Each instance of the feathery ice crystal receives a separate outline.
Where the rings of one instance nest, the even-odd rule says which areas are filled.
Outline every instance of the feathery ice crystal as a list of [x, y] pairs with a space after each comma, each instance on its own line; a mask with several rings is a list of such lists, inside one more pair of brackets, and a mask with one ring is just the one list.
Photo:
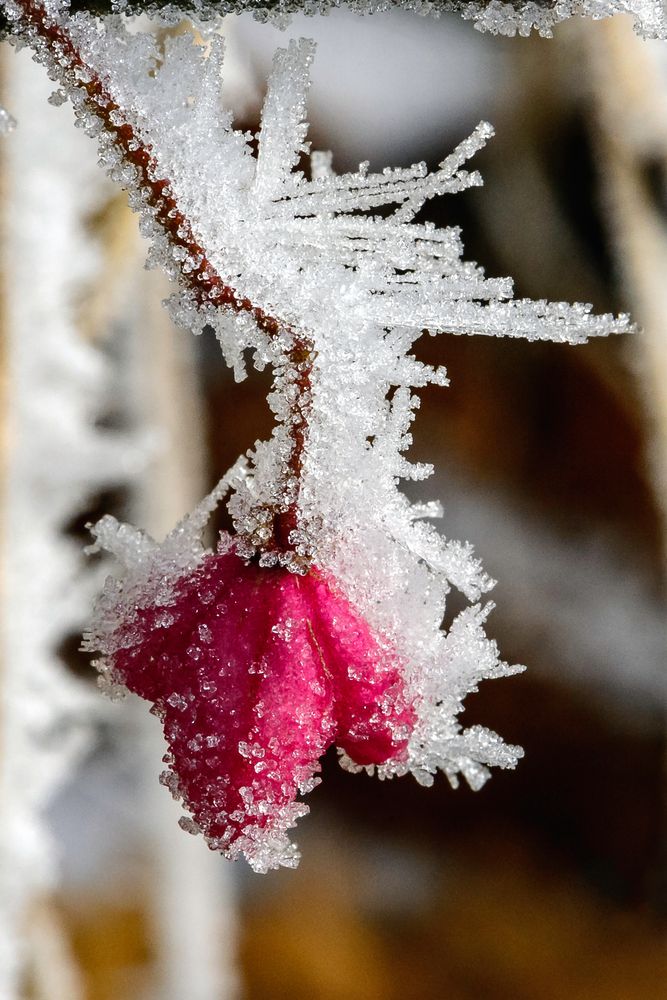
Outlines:
[[[491, 605], [478, 603], [492, 585], [468, 545], [445, 540], [427, 521], [440, 515], [439, 504], [411, 504], [396, 486], [400, 478], [424, 479], [432, 469], [405, 460], [419, 386], [447, 383], [444, 371], [421, 364], [408, 352], [424, 331], [511, 336], [573, 343], [631, 328], [627, 317], [592, 316], [588, 306], [513, 299], [510, 279], [488, 279], [477, 265], [462, 260], [460, 232], [413, 221], [427, 199], [482, 183], [464, 163], [493, 133], [484, 123], [430, 174], [424, 164], [372, 173], [363, 163], [357, 172], [335, 176], [330, 153], [311, 153], [309, 181], [298, 168], [306, 146], [305, 104], [314, 44], [302, 39], [277, 52], [264, 105], [257, 154], [220, 105], [223, 41], [213, 32], [198, 46], [187, 33], [165, 39], [127, 31], [122, 20], [64, 16], [58, 3], [12, 0], [16, 38], [29, 42], [73, 103], [82, 127], [98, 138], [103, 164], [128, 190], [152, 244], [151, 259], [180, 283], [170, 307], [177, 322], [197, 333], [212, 326], [237, 379], [244, 377], [244, 353], [250, 350], [258, 369], [271, 364], [276, 378], [270, 400], [277, 422], [273, 435], [237, 464], [210, 497], [161, 544], [109, 517], [96, 526], [97, 545], [115, 552], [125, 566], [122, 579], [108, 581], [86, 640], [110, 684], [125, 686], [153, 702], [170, 746], [166, 782], [193, 816], [184, 823], [230, 857], [243, 853], [257, 870], [296, 862], [286, 832], [307, 809], [295, 797], [312, 787], [321, 753], [336, 742], [345, 768], [376, 770], [382, 778], [410, 773], [427, 785], [441, 769], [455, 786], [460, 772], [475, 789], [488, 778], [487, 765], [513, 767], [522, 752], [479, 726], [463, 731], [457, 720], [464, 698], [484, 678], [504, 677], [521, 669], [503, 663], [483, 627]], [[200, 538], [208, 514], [227, 492], [235, 533], [222, 539], [217, 552], [204, 551]], [[445, 632], [441, 627], [447, 594], [453, 585], [472, 602]]]

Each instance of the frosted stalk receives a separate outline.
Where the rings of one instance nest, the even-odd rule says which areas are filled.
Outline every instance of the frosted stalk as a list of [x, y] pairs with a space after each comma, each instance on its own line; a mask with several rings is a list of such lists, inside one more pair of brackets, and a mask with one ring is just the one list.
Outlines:
[[[236, 377], [243, 378], [248, 352], [257, 367], [272, 366], [275, 378], [269, 401], [277, 421], [271, 440], [259, 443], [225, 479], [219, 490], [161, 543], [108, 517], [96, 527], [97, 545], [118, 555], [125, 570], [104, 589], [87, 640], [112, 691], [119, 687], [118, 664], [147, 631], [171, 628], [176, 618], [204, 612], [206, 593], [195, 581], [210, 578], [220, 590], [225, 573], [236, 589], [219, 604], [231, 616], [262, 584], [253, 567], [277, 570], [263, 579], [277, 608], [302, 607], [319, 574], [335, 582], [324, 603], [343, 609], [360, 637], [363, 630], [349, 609], [364, 617], [363, 655], [393, 656], [415, 715], [401, 752], [361, 763], [339, 742], [343, 767], [376, 770], [383, 779], [410, 772], [425, 785], [441, 770], [454, 786], [462, 775], [473, 788], [482, 787], [491, 766], [513, 767], [522, 751], [479, 726], [463, 729], [458, 719], [465, 698], [485, 678], [499, 678], [523, 669], [503, 662], [484, 628], [491, 606], [483, 597], [493, 585], [468, 544], [446, 540], [428, 520], [439, 513], [435, 506], [412, 505], [398, 487], [399, 480], [428, 478], [433, 469], [407, 460], [411, 425], [420, 400], [413, 390], [447, 382], [445, 370], [420, 363], [411, 351], [424, 330], [581, 344], [590, 337], [630, 331], [628, 316], [595, 316], [588, 305], [514, 299], [511, 279], [487, 277], [479, 265], [465, 260], [459, 230], [415, 221], [427, 200], [482, 184], [478, 173], [467, 169], [468, 160], [493, 134], [484, 122], [431, 172], [424, 163], [372, 172], [365, 163], [351, 173], [335, 175], [331, 156], [314, 152], [309, 178], [302, 168], [307, 147], [305, 116], [313, 43], [302, 38], [276, 54], [264, 104], [257, 157], [250, 136], [237, 131], [220, 101], [223, 43], [214, 32], [199, 46], [188, 33], [168, 36], [162, 47], [155, 36], [128, 32], [121, 19], [63, 18], [50, 3], [50, 36], [30, 0], [13, 4], [20, 38], [29, 40], [61, 88], [70, 96], [82, 127], [97, 138], [107, 172], [125, 186], [152, 242], [151, 264], [163, 267], [179, 284], [170, 306], [176, 322], [198, 334], [211, 326]], [[231, 857], [244, 852], [258, 870], [296, 862], [286, 832], [307, 807], [282, 801], [270, 825], [260, 827], [279, 793], [257, 801], [251, 788], [233, 789], [244, 800], [229, 823], [248, 823], [244, 838], [216, 833], [225, 815], [229, 788], [221, 786], [218, 818], [197, 800], [199, 820], [185, 823]], [[196, 716], [196, 690], [183, 672], [176, 690], [148, 695], [171, 730], [192, 776], [204, 737], [200, 732], [185, 746], [183, 719]], [[217, 555], [203, 551], [200, 540], [203, 518], [227, 490], [235, 535], [223, 537]], [[317, 730], [319, 752], [332, 741], [331, 707], [315, 679], [307, 711]], [[471, 602], [446, 631], [441, 628], [448, 594], [454, 586]], [[289, 773], [302, 792], [313, 786], [313, 742], [303, 742], [304, 774]], [[269, 635], [274, 663], [288, 677], [287, 655], [277, 641], [292, 628], [280, 616], [278, 640]], [[174, 794], [188, 800], [174, 768], [164, 778]], [[226, 704], [210, 691], [206, 703], [223, 719]], [[211, 677], [188, 666], [193, 685], [210, 685]], [[307, 634], [294, 625], [295, 647], [307, 652]], [[220, 666], [211, 652], [191, 647], [211, 668]], [[238, 744], [240, 773], [253, 742]], [[281, 568], [305, 578], [302, 588], [279, 574]], [[405, 734], [408, 714], [398, 712], [395, 721]], [[63, 58], [54, 59], [54, 33]], [[233, 676], [243, 673], [236, 657]]]
[[[663, 0], [346, 0], [345, 7], [359, 14], [369, 14], [400, 8], [425, 16], [438, 17], [444, 14], [456, 14], [474, 23], [477, 30], [506, 36], [527, 35], [534, 31], [546, 37], [550, 37], [555, 26], [572, 17], [584, 17], [596, 20], [624, 14], [632, 17], [637, 33], [646, 37], [663, 38], [667, 35], [667, 14]], [[224, 0], [185, 0], [170, 7], [157, 0], [116, 0], [103, 4], [88, 4], [91, 8], [132, 14], [141, 13], [164, 17], [169, 14], [176, 20], [185, 12], [204, 21], [214, 19], [226, 14], [252, 13], [259, 20], [270, 20], [283, 27], [294, 12], [325, 13], [341, 4], [336, 0]]]

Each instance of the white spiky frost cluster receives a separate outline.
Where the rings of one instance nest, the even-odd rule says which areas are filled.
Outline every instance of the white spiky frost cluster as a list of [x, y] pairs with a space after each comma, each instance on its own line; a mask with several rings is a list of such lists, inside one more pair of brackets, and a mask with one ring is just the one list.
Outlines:
[[[311, 153], [309, 180], [300, 169], [307, 148], [305, 112], [313, 43], [302, 39], [277, 52], [263, 110], [257, 157], [252, 150], [253, 136], [236, 131], [219, 95], [224, 48], [214, 33], [199, 47], [188, 34], [168, 37], [162, 49], [152, 35], [130, 34], [118, 18], [101, 24], [79, 16], [68, 20], [68, 28], [86, 61], [102, 79], [140, 138], [150, 149], [211, 265], [226, 283], [284, 326], [285, 334], [267, 337], [247, 314], [198, 306], [186, 289], [171, 302], [176, 321], [197, 333], [213, 326], [229, 365], [243, 378], [244, 351], [253, 350], [257, 367], [272, 365], [279, 375], [271, 401], [278, 423], [270, 441], [257, 444], [242, 474], [233, 476], [231, 508], [239, 535], [252, 537], [258, 512], [298, 498], [299, 528], [292, 541], [334, 576], [374, 629], [389, 637], [410, 669], [409, 683], [419, 714], [406, 761], [377, 768], [384, 778], [410, 771], [425, 785], [442, 769], [455, 786], [460, 772], [475, 789], [486, 781], [488, 764], [512, 768], [521, 752], [481, 726], [462, 731], [457, 719], [464, 698], [484, 678], [502, 677], [522, 669], [504, 664], [483, 629], [491, 605], [478, 602], [492, 586], [469, 545], [444, 539], [426, 519], [440, 516], [439, 504], [411, 504], [396, 486], [400, 479], [424, 479], [432, 468], [409, 463], [403, 454], [411, 442], [409, 429], [419, 402], [413, 391], [430, 383], [446, 385], [445, 372], [419, 363], [409, 351], [425, 330], [574, 342], [631, 328], [627, 317], [593, 316], [588, 306], [513, 299], [510, 279], [488, 279], [475, 263], [463, 261], [460, 231], [414, 221], [427, 199], [481, 184], [480, 176], [463, 168], [466, 161], [493, 133], [484, 123], [431, 173], [424, 164], [373, 173], [363, 163], [357, 172], [335, 176], [330, 153]], [[284, 473], [292, 445], [290, 431], [296, 387], [285, 358], [294, 339], [290, 330], [308, 339], [314, 359], [308, 395], [308, 428], [299, 483], [286, 483]], [[151, 260], [174, 276], [197, 266], [160, 231], [112, 141], [100, 135], [101, 157], [111, 174], [128, 188], [154, 246]], [[147, 573], [142, 564], [142, 539], [111, 526], [102, 536], [130, 568], [123, 592], [131, 594]], [[75, 83], [52, 66], [53, 76], [66, 86], [86, 130], [98, 135], [100, 123], [84, 106]], [[446, 632], [441, 627], [450, 587], [459, 589], [471, 602]], [[174, 555], [174, 570], [202, 558], [185, 530], [183, 552]], [[101, 637], [113, 630], [108, 598], [92, 633]], [[156, 566], [157, 553], [151, 542], [148, 560]]]
[[[620, 14], [632, 16], [638, 34], [651, 38], [663, 38], [667, 36], [667, 8], [663, 0], [346, 0], [345, 7], [363, 15], [399, 8], [427, 16], [455, 13], [473, 22], [478, 30], [506, 36], [529, 35], [533, 30], [546, 37], [550, 37], [555, 26], [572, 17], [585, 17], [597, 20]], [[341, 4], [334, 0], [267, 0], [263, 3], [256, 0], [188, 0], [187, 9], [202, 18], [229, 13], [238, 14], [248, 11], [256, 17], [285, 23], [293, 12], [302, 11], [308, 14], [323, 13]], [[117, 9], [136, 10], [140, 5], [134, 0], [121, 0], [116, 5]], [[157, 13], [164, 13], [164, 9], [150, 3], [141, 4], [141, 9], [150, 11], [153, 6]], [[173, 6], [177, 10], [179, 5], [176, 1]]]
[[502, 0], [492, 0], [486, 3], [474, 0], [462, 6], [461, 13], [465, 19], [473, 20], [477, 29], [501, 35], [513, 36], [517, 34], [527, 36], [534, 30], [546, 37], [551, 37], [554, 27], [571, 17], [588, 17], [596, 20], [620, 14], [630, 15], [634, 20], [635, 28], [638, 33], [648, 38], [664, 38], [667, 34], [667, 8], [662, 0], [547, 0], [509, 3]]
[[[476, 264], [463, 261], [460, 232], [413, 221], [427, 199], [482, 183], [478, 174], [466, 171], [463, 164], [493, 133], [484, 123], [430, 174], [424, 164], [373, 173], [363, 164], [356, 173], [335, 176], [328, 153], [312, 153], [310, 181], [298, 168], [306, 147], [305, 108], [313, 44], [304, 39], [277, 53], [264, 105], [256, 158], [251, 149], [252, 137], [233, 130], [231, 115], [220, 108], [222, 43], [211, 36], [205, 49], [194, 46], [189, 35], [170, 38], [160, 53], [152, 36], [128, 36], [119, 24], [111, 37], [81, 20], [78, 40], [89, 61], [101, 68], [121, 107], [131, 107], [133, 125], [150, 145], [196, 235], [219, 275], [243, 296], [311, 339], [317, 354], [311, 388], [309, 428], [299, 498], [302, 547], [335, 574], [375, 627], [390, 635], [414, 670], [412, 680], [423, 710], [412, 743], [409, 768], [425, 783], [440, 768], [454, 781], [461, 770], [475, 788], [486, 779], [485, 764], [513, 765], [518, 752], [478, 726], [462, 734], [456, 719], [464, 697], [483, 678], [511, 673], [482, 629], [489, 608], [475, 603], [456, 618], [447, 634], [440, 629], [447, 591], [454, 585], [474, 603], [492, 586], [468, 545], [444, 540], [424, 519], [439, 514], [438, 506], [411, 505], [397, 487], [399, 478], [423, 479], [432, 469], [409, 463], [403, 456], [418, 399], [411, 391], [430, 382], [446, 385], [445, 373], [422, 365], [408, 352], [424, 330], [522, 337], [575, 343], [629, 327], [627, 317], [591, 316], [589, 306], [514, 300], [510, 279], [488, 279]], [[256, 506], [279, 502], [280, 472], [289, 454], [290, 396], [274, 393], [271, 401], [279, 423], [271, 441], [258, 445], [250, 457], [250, 471], [237, 480], [233, 508], [238, 531], [249, 533]], [[238, 378], [243, 376], [243, 351], [254, 349], [257, 366], [281, 364], [281, 339], [269, 340], [247, 316], [197, 307], [183, 291], [173, 305], [177, 320], [197, 332], [212, 325]], [[145, 215], [145, 226], [154, 238], [153, 261], [176, 273], [168, 243]], [[127, 184], [122, 165], [114, 168]]]

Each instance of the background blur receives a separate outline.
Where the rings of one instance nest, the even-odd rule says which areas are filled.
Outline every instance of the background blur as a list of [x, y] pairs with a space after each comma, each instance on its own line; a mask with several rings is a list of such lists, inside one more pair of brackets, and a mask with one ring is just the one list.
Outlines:
[[[331, 758], [295, 836], [304, 856], [299, 869], [262, 876], [218, 858], [177, 828], [178, 811], [159, 784], [160, 726], [138, 703], [98, 704], [93, 668], [77, 649], [84, 608], [104, 569], [78, 563], [86, 522], [109, 511], [163, 535], [255, 440], [270, 434], [266, 378], [255, 373], [238, 386], [223, 366], [214, 338], [195, 340], [172, 330], [159, 302], [167, 292], [162, 276], [142, 271], [144, 250], [123, 196], [96, 175], [94, 146], [73, 129], [70, 110], [46, 105], [50, 84], [25, 55], [2, 51], [2, 102], [20, 123], [0, 147], [0, 208], [4, 213], [2, 315], [6, 466], [5, 621], [35, 617], [35, 588], [48, 579], [48, 551], [42, 550], [30, 574], [22, 548], [32, 523], [12, 515], [13, 503], [39, 521], [51, 511], [50, 434], [59, 432], [58, 399], [28, 433], [15, 415], [44, 385], [61, 387], [64, 414], [69, 383], [53, 363], [35, 375], [33, 359], [14, 361], [30, 334], [11, 289], [34, 274], [23, 295], [40, 300], [40, 259], [56, 284], [79, 253], [79, 276], [64, 283], [37, 326], [67, 323], [104, 368], [99, 394], [80, 408], [94, 432], [121, 442], [115, 474], [81, 487], [53, 530], [63, 533], [89, 595], [47, 641], [87, 705], [87, 732], [41, 799], [47, 825], [35, 836], [54, 863], [35, 889], [20, 927], [25, 964], [20, 995], [55, 1000], [556, 1000], [657, 1000], [665, 981], [661, 856], [664, 741], [662, 691], [665, 650], [663, 587], [667, 463], [667, 43], [641, 43], [624, 20], [563, 25], [552, 40], [486, 38], [458, 19], [426, 20], [402, 13], [357, 19], [341, 11], [327, 18], [297, 18], [288, 33], [318, 39], [310, 113], [313, 146], [333, 150], [336, 170], [438, 161], [484, 117], [498, 134], [476, 161], [486, 186], [440, 200], [428, 217], [461, 227], [467, 254], [493, 275], [513, 275], [518, 295], [593, 302], [596, 311], [629, 310], [645, 333], [577, 348], [477, 338], [424, 338], [418, 356], [447, 366], [452, 387], [422, 391], [412, 456], [435, 463], [436, 475], [417, 489], [444, 502], [446, 535], [471, 541], [497, 584], [489, 627], [507, 660], [528, 664], [527, 674], [486, 684], [467, 702], [465, 722], [486, 724], [527, 751], [516, 773], [496, 773], [482, 792], [348, 775]], [[243, 128], [255, 129], [270, 57], [286, 34], [241, 17], [228, 22], [227, 90]], [[31, 462], [41, 470], [27, 499], [15, 486]], [[32, 628], [12, 638], [28, 669]], [[58, 468], [82, 464], [75, 434]], [[31, 217], [26, 203], [32, 176], [42, 208]], [[5, 687], [11, 689], [11, 643], [5, 645]]]

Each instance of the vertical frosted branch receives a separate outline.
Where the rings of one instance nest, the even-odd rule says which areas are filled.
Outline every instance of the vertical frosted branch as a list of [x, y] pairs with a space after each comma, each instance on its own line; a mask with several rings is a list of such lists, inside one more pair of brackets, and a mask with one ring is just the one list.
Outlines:
[[51, 109], [46, 102], [50, 88], [41, 70], [23, 53], [8, 66], [5, 99], [20, 124], [1, 147], [6, 201], [2, 237], [3, 271], [6, 283], [3, 320], [8, 387], [3, 427], [7, 443], [3, 481], [2, 591], [3, 595], [0, 782], [0, 996], [17, 997], [23, 960], [29, 957], [36, 965], [57, 953], [62, 964], [64, 949], [39, 946], [45, 935], [24, 936], [29, 906], [57, 886], [57, 863], [43, 812], [88, 744], [90, 718], [96, 713], [97, 697], [69, 674], [57, 655], [60, 642], [84, 623], [98, 578], [83, 568], [79, 546], [62, 529], [85, 508], [89, 496], [104, 486], [129, 478], [142, 460], [121, 438], [94, 428], [94, 420], [107, 377], [101, 354], [79, 335], [74, 304], [96, 270], [94, 251], [85, 233], [85, 219], [100, 191], [88, 146], [72, 128], [70, 113]]

